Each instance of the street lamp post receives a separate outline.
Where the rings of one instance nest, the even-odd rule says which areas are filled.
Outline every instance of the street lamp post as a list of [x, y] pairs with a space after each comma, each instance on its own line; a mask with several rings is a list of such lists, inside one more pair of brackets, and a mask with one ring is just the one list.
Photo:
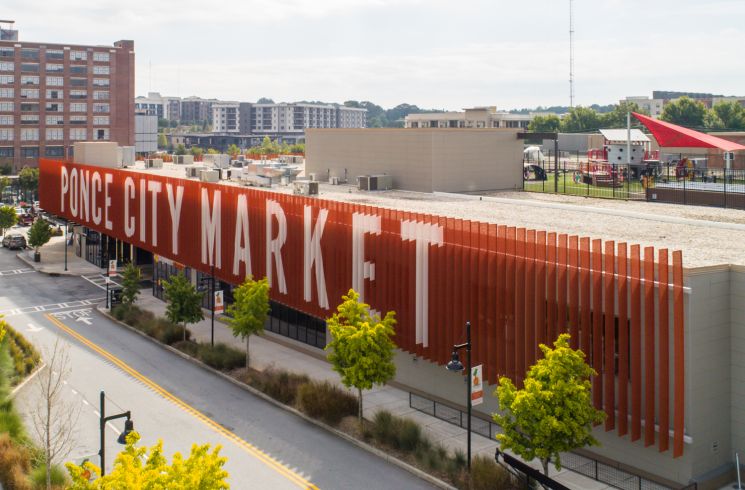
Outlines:
[[121, 444], [126, 444], [126, 438], [134, 429], [133, 423], [131, 419], [131, 412], [127, 411], [122, 413], [108, 416], [105, 415], [105, 395], [104, 391], [100, 391], [100, 418], [99, 422], [100, 426], [100, 449], [99, 453], [100, 457], [101, 476], [105, 476], [105, 427], [107, 422], [121, 418], [126, 418], [125, 425], [125, 430], [122, 432], [117, 440]]
[[67, 258], [68, 252], [68, 227], [69, 223], [66, 219], [65, 224], [65, 230], [64, 234], [65, 246], [64, 269], [64, 271], [68, 271], [68, 256]]
[[466, 342], [462, 344], [457, 344], [453, 346], [451, 360], [446, 366], [447, 370], [455, 372], [462, 372], [465, 368], [460, 360], [458, 350], [465, 348], [467, 355], [467, 445], [467, 468], [470, 473], [471, 466], [471, 422], [472, 414], [471, 375], [472, 365], [471, 350], [472, 346], [471, 341], [471, 326], [470, 321], [466, 321]]
[[214, 263], [211, 269], [211, 307], [212, 305], [211, 312], [211, 346], [215, 347], [214, 346], [214, 332], [215, 310], [215, 276]]

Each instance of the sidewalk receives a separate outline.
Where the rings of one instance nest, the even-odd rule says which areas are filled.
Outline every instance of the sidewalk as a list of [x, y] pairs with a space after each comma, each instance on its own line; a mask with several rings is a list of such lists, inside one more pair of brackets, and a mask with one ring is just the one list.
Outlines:
[[48, 274], [71, 275], [83, 275], [101, 273], [102, 269], [75, 255], [74, 249], [74, 245], [67, 247], [67, 271], [65, 271], [65, 240], [63, 235], [56, 237], [52, 237], [48, 243], [40, 248], [41, 260], [39, 263], [34, 262], [34, 249], [28, 249], [20, 252], [16, 255], [29, 266], [40, 272]]

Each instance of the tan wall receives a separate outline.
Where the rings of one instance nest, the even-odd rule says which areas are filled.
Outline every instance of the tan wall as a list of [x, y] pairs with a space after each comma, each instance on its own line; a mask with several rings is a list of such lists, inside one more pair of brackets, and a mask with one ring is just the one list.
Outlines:
[[517, 130], [487, 129], [307, 129], [306, 134], [306, 174], [315, 173], [318, 179], [324, 181], [330, 176], [343, 177], [346, 167], [348, 183], [355, 184], [357, 176], [373, 174], [392, 174], [395, 188], [425, 192], [440, 191], [471, 191], [521, 188], [522, 182], [522, 141], [516, 139]]

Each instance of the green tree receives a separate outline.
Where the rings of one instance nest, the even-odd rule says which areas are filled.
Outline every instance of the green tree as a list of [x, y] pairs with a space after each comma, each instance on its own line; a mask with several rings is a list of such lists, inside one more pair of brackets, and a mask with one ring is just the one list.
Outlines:
[[203, 149], [199, 147], [194, 146], [190, 148], [190, 153], [196, 158], [198, 158], [202, 156], [204, 151], [203, 150]]
[[203, 295], [191, 283], [183, 274], [177, 273], [164, 282], [165, 297], [168, 304], [166, 311], [166, 317], [173, 323], [183, 325], [184, 339], [186, 341], [186, 332], [187, 324], [192, 323], [196, 323], [204, 318], [201, 303]]
[[207, 154], [218, 154], [221, 153], [217, 150], [213, 148], [209, 148], [207, 151]]
[[159, 149], [164, 149], [166, 148], [168, 144], [167, 139], [164, 133], [159, 133], [158, 136], [158, 140], [157, 145]]
[[27, 200], [29, 191], [33, 197], [37, 194], [39, 178], [39, 168], [25, 167], [19, 172], [19, 177], [18, 179], [20, 188], [24, 191], [24, 196]]
[[687, 127], [702, 127], [704, 124], [704, 119], [706, 112], [706, 108], [702, 102], [686, 96], [683, 96], [676, 100], [670, 102], [664, 105], [660, 118], [661, 120]]
[[227, 150], [227, 152], [228, 154], [234, 157], [240, 153], [240, 150], [238, 146], [234, 144], [230, 144]]
[[186, 153], [186, 149], [184, 145], [185, 144], [178, 144], [176, 147], [175, 152], [173, 152], [177, 155], [185, 155]]
[[535, 116], [533, 120], [529, 123], [528, 128], [529, 131], [538, 132], [557, 132], [559, 129], [561, 121], [557, 115], [553, 114], [550, 114], [545, 116], [539, 115]]
[[337, 312], [326, 321], [333, 340], [325, 348], [330, 351], [328, 358], [334, 370], [339, 374], [344, 385], [357, 388], [359, 404], [358, 417], [361, 426], [363, 411], [363, 390], [370, 389], [376, 384], [384, 384], [395, 376], [396, 368], [392, 358], [395, 345], [393, 341], [395, 320], [395, 312], [389, 311], [382, 320], [379, 315], [371, 316], [369, 305], [359, 301], [359, 294], [351, 288], [346, 296], [342, 297], [343, 301], [337, 308]]
[[596, 131], [600, 126], [600, 118], [597, 112], [591, 108], [578, 106], [570, 109], [568, 113], [561, 120], [560, 128], [562, 132], [581, 132]]
[[28, 232], [28, 244], [35, 249], [35, 253], [39, 255], [39, 248], [50, 241], [52, 234], [52, 229], [46, 220], [42, 219], [37, 219], [31, 226]]
[[0, 165], [0, 175], [10, 175], [12, 172], [13, 168], [11, 164], [7, 164]]
[[[636, 102], [622, 101], [620, 103], [614, 106], [613, 110], [601, 115], [600, 118], [601, 125], [605, 128], [627, 128], [627, 114], [633, 112], [645, 114], [648, 114], [648, 111], [642, 110]], [[638, 126], [636, 119], [632, 117], [631, 122], [632, 126]]]
[[11, 206], [0, 206], [0, 235], [4, 236], [4, 231], [9, 228], [13, 226], [17, 223], [18, 219], [15, 209]]
[[712, 109], [707, 111], [704, 117], [704, 125], [710, 129], [720, 129], [741, 130], [745, 129], [745, 109], [737, 102], [733, 101], [731, 102], [721, 102], [713, 106]]
[[598, 445], [597, 441], [592, 435], [592, 426], [605, 420], [605, 413], [595, 409], [592, 402], [590, 377], [598, 374], [585, 362], [585, 353], [569, 348], [569, 334], [562, 334], [554, 343], [553, 349], [545, 345], [539, 345], [544, 357], [531, 367], [524, 381], [524, 388], [518, 390], [510, 379], [505, 377], [500, 378], [496, 392], [502, 414], [494, 414], [493, 419], [503, 428], [503, 433], [496, 435], [502, 450], [510, 450], [528, 461], [538, 458], [543, 466], [544, 474], [548, 475], [549, 464], [552, 460], [557, 470], [561, 468], [560, 453], [589, 445]]
[[266, 277], [259, 280], [254, 280], [249, 276], [234, 292], [234, 302], [226, 309], [229, 317], [229, 324], [235, 337], [240, 337], [246, 341], [246, 367], [249, 367], [249, 339], [252, 334], [260, 334], [263, 330], [270, 309], [269, 300], [269, 285]]
[[170, 464], [163, 452], [163, 443], [159, 440], [152, 448], [136, 447], [140, 437], [135, 431], [128, 435], [125, 449], [117, 455], [112, 471], [103, 477], [100, 468], [91, 462], [86, 462], [79, 466], [72, 463], [65, 464], [73, 482], [69, 490], [141, 489], [146, 490], [165, 489], [188, 490], [226, 490], [230, 488], [227, 479], [229, 475], [223, 468], [227, 461], [226, 457], [220, 455], [221, 445], [211, 450], [210, 445], [192, 445], [190, 453], [185, 459], [179, 452], [175, 453]]
[[122, 275], [122, 300], [125, 305], [132, 305], [136, 300], [140, 292], [141, 270], [131, 262], [125, 266]]

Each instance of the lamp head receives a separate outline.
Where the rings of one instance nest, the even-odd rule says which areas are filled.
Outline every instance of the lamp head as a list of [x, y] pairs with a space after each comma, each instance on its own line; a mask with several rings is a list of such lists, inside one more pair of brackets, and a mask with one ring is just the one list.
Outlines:
[[447, 363], [446, 368], [447, 370], [455, 372], [460, 372], [464, 370], [464, 366], [463, 365], [459, 358], [458, 350], [452, 350], [451, 361]]
[[117, 442], [120, 444], [125, 445], [127, 436], [134, 430], [133, 422], [130, 418], [125, 421], [125, 427], [123, 432], [121, 433], [117, 439]]

